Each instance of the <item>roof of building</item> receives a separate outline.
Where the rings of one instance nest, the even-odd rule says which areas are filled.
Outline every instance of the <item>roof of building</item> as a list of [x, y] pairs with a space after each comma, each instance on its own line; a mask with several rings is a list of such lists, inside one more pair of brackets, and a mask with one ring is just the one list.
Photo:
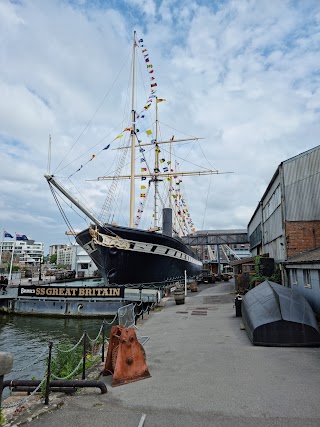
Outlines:
[[283, 165], [291, 162], [298, 158], [302, 157], [320, 149], [320, 145], [317, 146], [312, 148], [290, 158], [285, 160], [279, 164], [272, 177], [255, 210], [248, 224], [249, 226], [256, 214], [261, 204], [268, 192], [276, 178], [279, 175], [280, 169]]
[[250, 263], [254, 263], [255, 257], [252, 257], [248, 258], [242, 258], [242, 259], [230, 262], [231, 267], [232, 266], [244, 264]]
[[289, 264], [304, 263], [302, 264], [311, 263], [319, 263], [320, 261], [320, 247], [317, 247], [317, 248], [310, 250], [307, 251], [289, 258], [288, 259], [284, 264]]

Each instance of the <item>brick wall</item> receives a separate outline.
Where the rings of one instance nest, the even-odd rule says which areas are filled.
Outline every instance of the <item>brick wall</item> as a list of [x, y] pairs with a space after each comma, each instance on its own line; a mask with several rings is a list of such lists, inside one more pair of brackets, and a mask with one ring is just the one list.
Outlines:
[[308, 250], [310, 250], [320, 246], [320, 221], [298, 221], [296, 222], [286, 222], [285, 227], [286, 238], [287, 246], [287, 256], [288, 258]]

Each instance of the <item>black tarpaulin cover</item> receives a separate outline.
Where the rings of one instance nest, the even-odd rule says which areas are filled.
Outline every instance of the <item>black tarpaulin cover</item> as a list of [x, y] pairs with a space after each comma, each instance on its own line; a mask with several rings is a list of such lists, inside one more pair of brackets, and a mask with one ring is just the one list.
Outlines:
[[242, 315], [246, 330], [249, 337], [253, 344], [257, 345], [274, 346], [320, 346], [320, 337], [319, 328], [314, 314], [311, 307], [308, 302], [303, 296], [293, 293], [291, 289], [270, 281], [265, 281], [248, 292], [244, 297], [242, 303]]

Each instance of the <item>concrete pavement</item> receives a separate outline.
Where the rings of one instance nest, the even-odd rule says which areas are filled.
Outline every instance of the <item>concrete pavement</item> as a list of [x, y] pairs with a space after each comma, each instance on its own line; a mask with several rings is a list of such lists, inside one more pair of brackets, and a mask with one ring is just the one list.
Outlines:
[[[32, 413], [28, 413], [31, 427], [54, 427], [58, 426], [79, 427], [100, 427], [105, 426], [138, 427], [142, 416], [146, 414], [144, 427], [169, 426], [185, 427], [198, 426], [240, 427], [263, 426], [296, 426], [320, 426], [319, 384], [320, 364], [320, 348], [277, 348], [252, 346], [245, 331], [240, 329], [240, 319], [235, 317], [233, 285], [225, 282], [212, 285], [201, 285], [198, 293], [188, 293], [185, 304], [177, 306], [172, 298], [168, 300], [164, 309], [154, 313], [139, 326], [138, 335], [151, 337], [145, 345], [148, 369], [153, 377], [112, 389], [111, 385], [112, 377], [100, 377], [108, 386], [108, 394], [100, 395], [98, 390], [87, 389], [61, 400], [50, 397], [52, 404], [62, 405], [60, 409], [46, 412], [37, 418], [31, 420]], [[23, 416], [15, 418], [15, 423], [23, 420]]]

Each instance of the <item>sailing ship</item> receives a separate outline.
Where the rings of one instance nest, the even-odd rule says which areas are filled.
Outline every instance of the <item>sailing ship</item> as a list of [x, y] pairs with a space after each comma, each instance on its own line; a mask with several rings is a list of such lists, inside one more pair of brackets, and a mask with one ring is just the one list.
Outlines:
[[[76, 235], [76, 240], [87, 252], [95, 264], [108, 285], [132, 285], [155, 284], [159, 286], [189, 278], [195, 279], [201, 275], [202, 269], [202, 263], [192, 249], [185, 245], [175, 230], [172, 212], [176, 209], [184, 223], [184, 231], [189, 218], [189, 213], [185, 206], [179, 207], [177, 202], [181, 203], [181, 195], [172, 194], [172, 187], [171, 182], [183, 176], [218, 174], [217, 170], [206, 170], [195, 172], [179, 172], [167, 166], [161, 170], [160, 146], [184, 140], [174, 140], [174, 136], [168, 141], [161, 141], [158, 137], [159, 132], [158, 105], [163, 99], [156, 98], [156, 83], [151, 83], [151, 93], [143, 111], [148, 111], [153, 101], [156, 110], [155, 131], [155, 139], [144, 144], [139, 137], [139, 132], [136, 125], [143, 114], [135, 112], [135, 71], [136, 51], [139, 47], [144, 54], [145, 61], [153, 82], [152, 67], [142, 39], [138, 40], [134, 32], [133, 47], [131, 125], [124, 130], [130, 131], [130, 145], [121, 148], [131, 149], [131, 161], [130, 174], [122, 176], [118, 174], [117, 179], [130, 179], [130, 220], [129, 227], [122, 226], [96, 218], [91, 212], [69, 193], [63, 185], [50, 173], [45, 174], [48, 183], [65, 196], [90, 219], [91, 223], [89, 227]], [[154, 189], [154, 226], [146, 230], [138, 228], [140, 215], [142, 215], [146, 193], [141, 194], [143, 200], [140, 204], [139, 215], [135, 216], [135, 180], [148, 180], [149, 186], [153, 185]], [[137, 149], [142, 154], [145, 150], [144, 146], [154, 146], [154, 163], [152, 167], [141, 168], [141, 173], [137, 173], [135, 163]], [[162, 212], [162, 226], [159, 225], [159, 186], [164, 181], [169, 181], [169, 202]], [[115, 180], [115, 176], [103, 176], [97, 180]], [[175, 203], [171, 203], [174, 197], [179, 200]], [[171, 165], [171, 160], [166, 163]], [[144, 184], [141, 188], [147, 188]], [[146, 133], [151, 134], [151, 130]]]

